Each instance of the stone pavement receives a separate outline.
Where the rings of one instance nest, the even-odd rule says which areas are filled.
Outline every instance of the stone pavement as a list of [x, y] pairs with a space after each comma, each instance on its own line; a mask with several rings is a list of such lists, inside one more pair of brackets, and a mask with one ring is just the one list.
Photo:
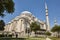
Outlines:
[[46, 40], [51, 40], [51, 39], [47, 37]]

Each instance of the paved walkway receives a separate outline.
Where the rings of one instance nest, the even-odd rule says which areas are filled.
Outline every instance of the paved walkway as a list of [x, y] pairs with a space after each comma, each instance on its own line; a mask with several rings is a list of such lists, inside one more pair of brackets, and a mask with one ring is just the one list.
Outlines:
[[46, 40], [51, 40], [51, 39], [47, 37]]

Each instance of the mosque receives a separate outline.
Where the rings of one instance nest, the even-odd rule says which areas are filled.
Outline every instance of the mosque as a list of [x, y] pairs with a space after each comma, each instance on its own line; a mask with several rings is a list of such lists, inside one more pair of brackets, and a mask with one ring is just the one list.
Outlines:
[[[24, 11], [20, 13], [20, 15], [16, 17], [7, 24], [6, 23], [4, 33], [7, 34], [5, 33], [12, 34], [13, 34], [13, 36], [17, 34], [19, 38], [20, 37], [23, 37], [27, 35], [26, 30], [27, 28], [27, 31], [30, 27], [30, 24], [35, 21], [39, 23], [40, 24], [40, 28], [44, 30], [40, 31], [40, 33], [45, 33], [43, 32], [50, 31], [49, 19], [48, 14], [48, 8], [46, 2], [45, 4], [46, 16], [46, 22], [40, 20], [32, 14], [32, 13], [28, 11]], [[44, 34], [42, 34], [42, 35], [43, 35]]]

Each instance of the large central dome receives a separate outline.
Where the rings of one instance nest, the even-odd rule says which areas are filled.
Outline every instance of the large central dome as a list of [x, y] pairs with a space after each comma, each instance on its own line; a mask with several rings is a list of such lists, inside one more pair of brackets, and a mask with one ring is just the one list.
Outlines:
[[25, 13], [28, 14], [26, 13], [32, 14], [32, 13], [28, 11], [24, 11], [20, 13], [25, 14]]

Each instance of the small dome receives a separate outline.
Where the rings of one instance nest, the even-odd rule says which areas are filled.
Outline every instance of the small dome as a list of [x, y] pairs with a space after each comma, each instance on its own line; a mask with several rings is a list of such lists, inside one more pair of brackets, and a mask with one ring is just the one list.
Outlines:
[[26, 14], [24, 13], [30, 13], [31, 15], [31, 12], [27, 11], [24, 11], [20, 13]]

